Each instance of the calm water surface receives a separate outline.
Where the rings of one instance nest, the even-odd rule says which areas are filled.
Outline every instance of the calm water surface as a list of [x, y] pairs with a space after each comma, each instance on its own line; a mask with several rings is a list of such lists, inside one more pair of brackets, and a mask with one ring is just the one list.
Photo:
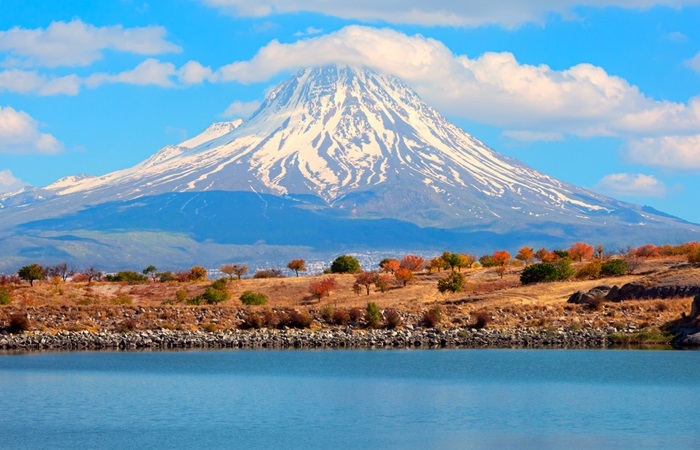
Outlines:
[[5, 448], [528, 448], [700, 448], [700, 429], [694, 419], [700, 405], [700, 352], [644, 351], [451, 350], [447, 351], [219, 351], [140, 353], [58, 353], [0, 356], [0, 447]]

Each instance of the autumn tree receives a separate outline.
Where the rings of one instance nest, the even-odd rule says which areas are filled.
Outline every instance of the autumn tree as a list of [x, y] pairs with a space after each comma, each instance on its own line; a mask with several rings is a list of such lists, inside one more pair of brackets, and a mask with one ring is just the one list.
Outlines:
[[320, 301], [324, 296], [329, 296], [332, 290], [335, 289], [337, 283], [334, 277], [327, 277], [317, 281], [312, 281], [309, 285], [309, 292]]
[[591, 259], [593, 256], [594, 250], [593, 246], [583, 242], [577, 242], [572, 244], [568, 252], [570, 257], [574, 260], [582, 261], [584, 259]]
[[380, 263], [379, 265], [381, 269], [392, 274], [394, 274], [396, 270], [398, 270], [401, 266], [400, 262], [397, 259], [393, 258], [384, 258]]
[[230, 264], [226, 264], [228, 265], [222, 265], [219, 269], [219, 271], [227, 275], [228, 275], [230, 280], [233, 280], [234, 270], [234, 265]]
[[645, 258], [659, 257], [660, 253], [658, 247], [652, 244], [648, 244], [638, 248], [634, 250], [634, 256]]
[[402, 258], [400, 263], [400, 267], [408, 270], [412, 272], [420, 272], [424, 270], [425, 262], [423, 258], [417, 255], [407, 255]]
[[382, 293], [389, 289], [393, 285], [394, 278], [392, 275], [384, 274], [379, 274], [376, 279], [375, 283], [375, 287]]
[[189, 269], [188, 278], [193, 281], [205, 280], [207, 277], [207, 271], [204, 267], [200, 266], [195, 266]]
[[457, 266], [460, 272], [462, 268], [471, 268], [476, 261], [476, 256], [471, 254], [458, 254], [456, 258], [457, 262]]
[[493, 253], [492, 257], [494, 261], [497, 265], [504, 266], [510, 262], [511, 256], [509, 252], [504, 250], [502, 251], [497, 251]]
[[439, 272], [444, 269], [447, 265], [443, 259], [439, 257], [435, 257], [430, 260], [430, 261], [426, 263], [426, 266], [425, 266], [429, 273], [432, 273], [433, 269]]
[[305, 265], [305, 260], [303, 259], [295, 259], [290, 262], [289, 262], [287, 266], [288, 268], [289, 269], [294, 271], [297, 277], [299, 276], [299, 271], [307, 271], [307, 269]]
[[402, 267], [396, 271], [394, 275], [397, 280], [398, 281], [402, 283], [404, 287], [411, 281], [413, 280], [414, 276], [413, 272], [409, 269], [404, 267]]
[[355, 275], [355, 279], [354, 288], [356, 287], [360, 289], [365, 288], [367, 295], [370, 295], [370, 289], [371, 285], [376, 283], [379, 275], [375, 272], [361, 272]]
[[37, 264], [30, 264], [32, 265], [25, 266], [19, 269], [17, 273], [20, 279], [30, 282], [30, 286], [33, 286], [33, 281], [43, 280], [45, 276], [45, 270], [41, 265]]
[[535, 252], [535, 258], [541, 262], [546, 263], [551, 263], [555, 261], [558, 257], [555, 253], [544, 248], [541, 248]]
[[523, 247], [519, 249], [519, 250], [515, 258], [516, 259], [525, 263], [526, 266], [533, 261], [535, 257], [535, 253], [533, 248], [529, 247]]

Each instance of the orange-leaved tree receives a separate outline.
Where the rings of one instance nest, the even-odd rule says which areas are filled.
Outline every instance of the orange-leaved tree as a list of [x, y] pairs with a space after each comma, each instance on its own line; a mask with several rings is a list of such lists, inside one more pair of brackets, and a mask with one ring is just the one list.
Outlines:
[[593, 255], [594, 251], [594, 247], [592, 245], [582, 242], [577, 242], [572, 244], [568, 252], [571, 258], [574, 260], [582, 261], [584, 259], [591, 259]]
[[289, 269], [294, 271], [297, 277], [299, 276], [299, 271], [306, 271], [307, 269], [305, 265], [305, 260], [303, 259], [295, 259], [291, 261], [287, 264], [288, 269]]
[[318, 281], [314, 281], [309, 284], [309, 292], [320, 301], [324, 296], [329, 296], [331, 292], [336, 286], [336, 282], [335, 278], [331, 277], [327, 277]]
[[397, 280], [402, 283], [405, 287], [409, 282], [413, 280], [414, 276], [413, 272], [410, 269], [403, 267], [396, 271], [394, 275]]
[[408, 270], [412, 272], [419, 272], [424, 270], [425, 262], [423, 258], [417, 255], [407, 255], [402, 258], [400, 263], [400, 267]]
[[492, 258], [497, 265], [504, 266], [509, 263], [511, 256], [509, 252], [504, 250], [500, 251], [497, 251], [493, 253]]
[[535, 253], [533, 248], [529, 247], [523, 247], [519, 249], [519, 250], [515, 258], [516, 259], [525, 263], [526, 267], [530, 262], [532, 262], [535, 257]]
[[400, 263], [397, 259], [393, 258], [385, 258], [380, 262], [380, 266], [384, 271], [392, 273], [392, 274], [401, 267]]

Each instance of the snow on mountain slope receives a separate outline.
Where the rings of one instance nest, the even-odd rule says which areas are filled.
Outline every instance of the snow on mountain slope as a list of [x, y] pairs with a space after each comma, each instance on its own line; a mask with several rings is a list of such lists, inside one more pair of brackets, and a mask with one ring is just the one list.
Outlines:
[[[87, 204], [172, 192], [220, 190], [250, 191], [280, 195], [313, 195], [321, 198], [330, 206], [348, 211], [358, 216], [402, 218], [424, 225], [459, 226], [541, 219], [569, 223], [585, 223], [620, 220], [630, 222], [665, 220], [652, 214], [638, 215], [639, 207], [622, 203], [561, 182], [512, 159], [499, 154], [450, 122], [421, 100], [413, 90], [399, 79], [364, 68], [331, 65], [302, 70], [271, 92], [258, 110], [245, 123], [215, 123], [201, 134], [178, 145], [166, 147], [136, 166], [102, 176], [57, 182], [43, 189], [55, 196], [75, 196]], [[627, 219], [614, 218], [622, 213]]]

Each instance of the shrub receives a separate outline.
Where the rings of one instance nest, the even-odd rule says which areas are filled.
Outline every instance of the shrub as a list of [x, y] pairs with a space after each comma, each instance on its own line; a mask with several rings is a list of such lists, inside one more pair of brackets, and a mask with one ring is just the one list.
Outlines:
[[364, 316], [364, 313], [362, 309], [358, 308], [352, 308], [348, 313], [349, 317], [351, 321], [356, 322], [360, 321]]
[[485, 268], [498, 266], [499, 264], [493, 257], [492, 255], [483, 255], [479, 260], [480, 264]]
[[567, 280], [574, 275], [575, 271], [571, 265], [571, 261], [569, 257], [561, 257], [553, 263], [557, 271], [557, 280]]
[[464, 275], [458, 272], [451, 272], [450, 274], [438, 281], [438, 290], [442, 293], [447, 291], [456, 292], [462, 291], [464, 286], [465, 280]]
[[0, 287], [0, 305], [10, 305], [12, 301], [12, 298], [9, 290], [3, 287]]
[[436, 305], [424, 313], [422, 319], [422, 323], [425, 327], [430, 328], [434, 328], [441, 322], [442, 318], [442, 311], [440, 307]]
[[386, 274], [382, 274], [377, 276], [375, 283], [375, 287], [382, 293], [389, 289], [392, 286], [394, 279], [391, 275]]
[[700, 263], [700, 247], [693, 249], [689, 251], [688, 256], [688, 262], [692, 264], [696, 264]]
[[158, 278], [160, 282], [162, 282], [177, 281], [177, 280], [174, 274], [170, 271], [163, 271], [165, 272], [160, 272], [155, 274]]
[[25, 315], [20, 313], [14, 313], [9, 317], [8, 332], [12, 334], [18, 334], [23, 332], [29, 330], [29, 321]]
[[333, 305], [328, 304], [328, 305], [323, 306], [321, 309], [321, 316], [324, 321], [328, 323], [332, 323], [333, 316], [335, 311], [335, 309]]
[[336, 309], [333, 313], [332, 317], [332, 321], [334, 324], [343, 326], [347, 324], [350, 320], [350, 315], [347, 310], [341, 309]]
[[245, 305], [263, 305], [267, 303], [268, 299], [266, 295], [262, 293], [256, 293], [252, 291], [248, 290], [243, 293], [240, 297], [241, 302]]
[[199, 266], [195, 266], [191, 268], [190, 269], [188, 275], [190, 280], [195, 281], [201, 280], [205, 280], [207, 277], [207, 270], [203, 267]]
[[189, 298], [186, 300], [186, 304], [191, 305], [199, 306], [202, 302], [202, 296], [194, 296], [196, 297]]
[[176, 300], [181, 303], [186, 301], [187, 299], [187, 293], [184, 289], [180, 289], [176, 291]]
[[326, 296], [329, 296], [331, 292], [336, 286], [336, 282], [335, 278], [331, 277], [327, 277], [318, 281], [314, 281], [309, 284], [309, 293], [310, 293], [319, 300]]
[[289, 326], [295, 328], [303, 329], [305, 328], [309, 328], [312, 322], [311, 317], [308, 312], [304, 311], [293, 310], [289, 314]]
[[230, 294], [225, 290], [216, 289], [213, 287], [208, 287], [202, 295], [202, 299], [208, 304], [216, 304], [228, 300]]
[[121, 322], [117, 328], [117, 331], [124, 333], [126, 332], [130, 332], [136, 329], [137, 329], [137, 323], [134, 319], [128, 318]]
[[554, 281], [557, 279], [557, 269], [552, 263], [538, 263], [526, 267], [521, 274], [520, 280], [523, 285], [545, 282]]
[[602, 276], [619, 276], [627, 274], [629, 270], [629, 266], [627, 261], [623, 259], [612, 259], [605, 262], [601, 265], [601, 270], [600, 272]]
[[595, 296], [590, 298], [585, 302], [585, 306], [589, 309], [597, 311], [601, 309], [603, 305], [604, 301], [604, 296], [600, 295], [601, 296]]
[[104, 277], [106, 281], [115, 282], [142, 283], [148, 282], [148, 277], [134, 271], [121, 271], [116, 274], [112, 275], [107, 275]]
[[225, 278], [221, 278], [217, 280], [210, 286], [214, 289], [224, 291], [226, 290], [227, 281]]
[[110, 300], [111, 305], [130, 305], [132, 304], [132, 300], [129, 296], [125, 295], [120, 295]]
[[347, 255], [341, 255], [334, 260], [331, 265], [330, 269], [332, 273], [356, 273], [360, 271], [360, 264], [357, 258]]
[[265, 322], [262, 316], [254, 312], [249, 312], [243, 317], [241, 327], [247, 329], [257, 329], [261, 328], [265, 326]]
[[472, 326], [472, 328], [477, 329], [482, 329], [486, 327], [491, 321], [491, 315], [487, 312], [481, 311], [476, 313], [475, 318], [475, 322]]
[[582, 266], [577, 270], [575, 274], [575, 278], [580, 279], [594, 279], [599, 277], [601, 272], [602, 262], [599, 260], [595, 260]]
[[258, 270], [253, 276], [253, 278], [258, 279], [279, 278], [283, 278], [284, 276], [281, 269], [273, 268], [268, 269]]
[[378, 327], [382, 320], [382, 316], [381, 312], [375, 302], [369, 302], [366, 307], [365, 318], [367, 322], [369, 327], [374, 328]]
[[386, 327], [390, 329], [394, 329], [402, 325], [402, 319], [398, 311], [394, 309], [389, 309], [385, 311], [385, 319]]

